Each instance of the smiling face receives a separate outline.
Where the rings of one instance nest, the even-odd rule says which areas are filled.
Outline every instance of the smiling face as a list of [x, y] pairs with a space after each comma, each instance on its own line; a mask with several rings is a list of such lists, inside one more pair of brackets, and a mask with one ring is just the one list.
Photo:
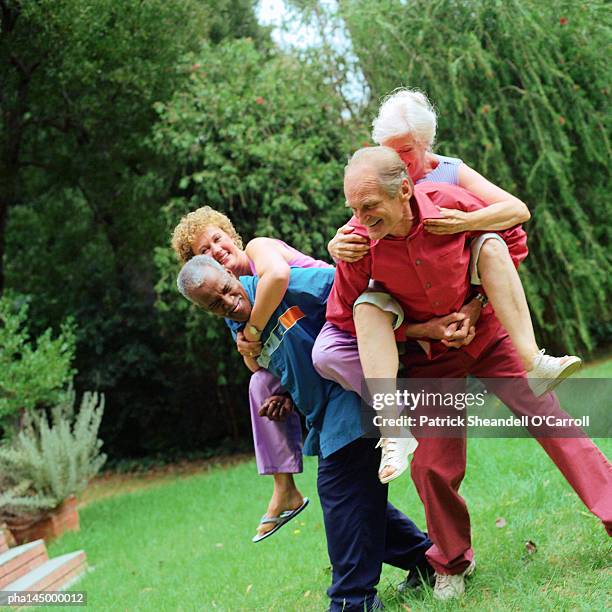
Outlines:
[[425, 176], [427, 164], [427, 147], [421, 144], [417, 141], [409, 134], [395, 137], [385, 140], [382, 144], [396, 151], [406, 166], [411, 179], [415, 182]]
[[190, 291], [189, 296], [194, 303], [214, 316], [224, 317], [239, 322], [247, 322], [251, 312], [251, 305], [244, 287], [232, 273], [210, 268], [200, 286]]
[[345, 177], [344, 187], [347, 206], [351, 208], [360, 223], [366, 227], [370, 239], [377, 240], [389, 234], [400, 236], [408, 235], [411, 225], [411, 214], [409, 202], [412, 191], [409, 181], [405, 178], [398, 193], [395, 197], [390, 197], [380, 186], [378, 176], [374, 170], [357, 167], [348, 172]]
[[196, 235], [192, 242], [192, 250], [195, 255], [207, 255], [211, 257], [227, 269], [239, 275], [241, 269], [241, 262], [243, 251], [239, 249], [225, 231], [214, 225], [211, 225], [204, 228], [200, 233]]

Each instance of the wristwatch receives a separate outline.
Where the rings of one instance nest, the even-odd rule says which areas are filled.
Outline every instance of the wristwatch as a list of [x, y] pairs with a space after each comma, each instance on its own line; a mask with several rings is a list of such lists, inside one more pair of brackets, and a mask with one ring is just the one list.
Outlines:
[[482, 293], [478, 292], [475, 296], [475, 299], [479, 301], [480, 302], [482, 307], [486, 306], [487, 305], [489, 301], [487, 296]]
[[262, 336], [261, 335], [262, 331], [258, 329], [258, 328], [251, 324], [247, 323], [246, 328], [249, 333], [250, 334], [258, 339]]

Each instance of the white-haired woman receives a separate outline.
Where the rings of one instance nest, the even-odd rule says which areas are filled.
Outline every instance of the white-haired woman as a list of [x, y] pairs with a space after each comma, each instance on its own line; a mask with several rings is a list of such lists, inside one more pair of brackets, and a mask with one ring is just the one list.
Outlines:
[[[484, 302], [490, 301], [498, 318], [509, 334], [529, 375], [534, 379], [534, 391], [538, 394], [546, 392], [580, 367], [581, 360], [576, 356], [552, 357], [539, 350], [522, 284], [503, 240], [494, 232], [511, 228], [528, 220], [530, 216], [527, 206], [519, 199], [492, 183], [459, 159], [441, 156], [432, 152], [437, 126], [436, 113], [424, 94], [416, 90], [399, 89], [385, 99], [373, 123], [372, 138], [378, 144], [393, 148], [403, 160], [414, 183], [425, 181], [455, 184], [480, 197], [489, 206], [474, 212], [464, 212], [460, 210], [440, 209], [441, 218], [424, 220], [427, 231], [436, 234], [449, 234], [467, 231], [491, 232], [482, 235], [472, 247], [472, 285], [482, 285], [487, 295], [479, 293], [463, 310], [469, 316], [463, 322], [450, 325], [447, 338], [442, 341], [449, 346], [457, 347], [467, 343], [474, 337], [474, 325]], [[397, 354], [392, 335], [388, 331], [392, 315], [369, 304], [362, 304], [356, 310], [356, 324], [359, 328], [361, 363], [365, 378], [394, 378], [397, 365]], [[348, 348], [347, 339], [338, 339], [338, 334], [325, 328], [312, 356], [320, 373], [346, 385], [348, 377], [341, 372], [337, 376], [334, 352], [339, 343]], [[352, 228], [343, 226], [329, 244], [329, 251], [334, 259], [352, 262], [359, 260], [369, 248], [369, 240], [352, 234]], [[387, 481], [397, 477], [407, 466], [401, 445], [391, 447], [383, 456], [381, 464], [381, 479]], [[347, 364], [347, 356], [342, 355], [343, 362]]]

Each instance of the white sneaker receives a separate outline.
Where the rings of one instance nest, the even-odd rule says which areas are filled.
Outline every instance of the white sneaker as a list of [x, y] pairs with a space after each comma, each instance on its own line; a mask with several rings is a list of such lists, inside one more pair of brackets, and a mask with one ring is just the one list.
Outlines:
[[[408, 432], [407, 437], [397, 438], [381, 438], [375, 448], [382, 446], [382, 453], [379, 471], [379, 480], [384, 484], [389, 482], [397, 478], [409, 467], [408, 456], [414, 452], [418, 445], [417, 440]], [[380, 475], [383, 469], [389, 467], [394, 470], [390, 475], [383, 477]]]
[[445, 601], [462, 596], [465, 592], [465, 587], [464, 578], [470, 576], [474, 573], [476, 566], [475, 560], [472, 560], [468, 567], [463, 573], [451, 575], [435, 573], [436, 579], [433, 595], [437, 600]]
[[532, 369], [527, 373], [528, 379], [533, 379], [530, 383], [531, 388], [535, 396], [538, 397], [552, 390], [566, 378], [572, 375], [579, 370], [582, 364], [582, 360], [576, 356], [555, 357], [545, 354], [545, 349], [542, 349], [538, 354], [534, 360]]

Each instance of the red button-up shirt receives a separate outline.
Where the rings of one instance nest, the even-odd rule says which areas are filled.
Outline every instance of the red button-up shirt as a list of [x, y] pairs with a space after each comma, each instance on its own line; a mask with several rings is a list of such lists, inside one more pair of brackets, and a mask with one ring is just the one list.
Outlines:
[[[425, 182], [415, 186], [411, 204], [414, 220], [410, 233], [405, 237], [388, 236], [380, 240], [372, 241], [369, 252], [360, 260], [354, 263], [338, 262], [334, 283], [327, 305], [327, 319], [339, 328], [355, 335], [352, 309], [357, 297], [367, 289], [370, 279], [376, 280], [379, 287], [393, 296], [404, 310], [405, 322], [396, 332], [396, 340], [406, 341], [405, 328], [408, 323], [418, 323], [459, 311], [473, 290], [469, 282], [470, 241], [484, 232], [466, 232], [444, 235], [436, 235], [425, 231], [423, 219], [442, 217], [436, 206], [470, 212], [487, 206], [484, 201], [459, 186]], [[486, 306], [482, 311], [476, 326], [476, 336], [470, 345], [460, 348], [475, 358], [499, 331], [501, 327], [490, 306]], [[519, 225], [509, 230], [498, 232], [508, 245], [511, 256], [516, 266], [527, 256], [526, 235]], [[431, 357], [448, 350], [440, 341], [431, 341]], [[359, 235], [368, 236], [365, 228], [354, 218], [349, 221]]]

